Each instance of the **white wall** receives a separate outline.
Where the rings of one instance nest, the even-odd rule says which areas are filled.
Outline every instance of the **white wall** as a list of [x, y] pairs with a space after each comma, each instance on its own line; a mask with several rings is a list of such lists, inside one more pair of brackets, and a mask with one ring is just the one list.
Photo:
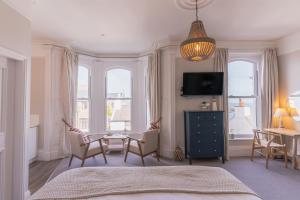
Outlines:
[[[21, 79], [17, 81], [25, 81], [21, 83], [22, 88], [25, 92], [25, 116], [26, 114], [25, 130], [18, 131], [20, 135], [16, 138], [22, 143], [18, 144], [16, 141], [13, 146], [9, 146], [9, 148], [13, 148], [15, 149], [5, 156], [11, 159], [15, 158], [13, 162], [17, 161], [12, 169], [15, 170], [14, 176], [19, 178], [19, 183], [14, 182], [15, 184], [13, 188], [15, 193], [9, 194], [9, 185], [7, 185], [7, 190], [5, 190], [6, 194], [11, 195], [15, 195], [19, 199], [23, 199], [25, 195], [18, 192], [27, 192], [28, 188], [28, 164], [25, 158], [19, 157], [22, 153], [26, 153], [26, 146], [25, 139], [23, 142], [23, 137], [25, 137], [28, 129], [29, 129], [30, 105], [30, 68], [31, 46], [31, 24], [29, 20], [10, 7], [2, 1], [0, 1], [0, 23], [1, 27], [0, 40], [0, 48], [4, 49], [9, 50], [17, 55], [20, 55], [26, 59], [27, 63], [26, 71], [23, 73], [27, 75], [25, 80]], [[24, 184], [20, 189], [18, 184]], [[18, 69], [16, 73], [22, 72], [23, 71]], [[24, 111], [18, 110], [20, 114]], [[16, 120], [14, 122], [23, 123]], [[12, 161], [7, 161], [9, 165]], [[23, 168], [23, 170], [19, 170], [18, 168]], [[20, 109], [20, 107], [16, 107], [16, 109]], [[14, 151], [14, 155], [10, 154]], [[9, 103], [13, 102], [11, 99]], [[26, 77], [18, 77], [20, 78], [24, 78]], [[5, 180], [8, 182], [11, 180]], [[21, 68], [24, 66], [20, 66]], [[9, 179], [12, 177], [8, 177]]]
[[[287, 98], [292, 94], [300, 90], [300, 82], [299, 78], [300, 70], [300, 32], [298, 32], [283, 38], [278, 41], [279, 63], [279, 79], [280, 101], [280, 107], [287, 107]], [[295, 130], [300, 131], [300, 122], [295, 121], [292, 117], [284, 117], [284, 123], [285, 127], [292, 129], [297, 129]], [[300, 141], [298, 141], [298, 155], [300, 155]], [[291, 140], [287, 138], [288, 143], [291, 151]], [[300, 159], [298, 159], [298, 163], [299, 161]]]
[[31, 25], [30, 21], [17, 12], [6, 4], [1, 1], [0, 2], [0, 23], [1, 27], [0, 40], [0, 46], [4, 47], [17, 52], [23, 55], [30, 57], [31, 53]]
[[210, 101], [212, 97], [208, 96], [202, 97], [181, 97], [182, 77], [184, 72], [212, 72], [213, 70], [213, 60], [211, 59], [202, 62], [196, 63], [198, 62], [190, 62], [185, 60], [181, 58], [177, 58], [176, 61], [176, 75], [175, 79], [176, 83], [176, 145], [181, 146], [179, 147], [184, 147], [184, 116], [183, 112], [189, 110], [201, 110], [200, 108], [202, 100], [203, 101]]
[[1, 0], [15, 10], [20, 14], [27, 18], [27, 19], [31, 20], [31, 15], [32, 17], [31, 10], [31, 6], [32, 2], [34, 2], [35, 1], [27, 0]]
[[40, 123], [38, 137], [38, 160], [42, 160], [49, 161], [47, 160], [57, 159], [62, 157], [62, 149], [60, 133], [64, 130], [63, 127], [57, 125], [62, 125], [61, 107], [58, 102], [60, 97], [59, 86], [60, 88], [60, 77], [63, 49], [51, 46], [33, 45], [32, 52], [32, 77], [33, 75], [32, 84], [32, 94], [33, 98], [31, 101], [32, 108], [31, 109], [32, 114], [36, 114], [40, 115]]
[[45, 58], [41, 57], [32, 57], [31, 61], [32, 65], [31, 80], [31, 114], [37, 114], [39, 117], [40, 123], [38, 129], [38, 148], [41, 149], [43, 148], [43, 144], [44, 132], [43, 130], [44, 126], [44, 121], [45, 89], [45, 67], [46, 63], [45, 62]]

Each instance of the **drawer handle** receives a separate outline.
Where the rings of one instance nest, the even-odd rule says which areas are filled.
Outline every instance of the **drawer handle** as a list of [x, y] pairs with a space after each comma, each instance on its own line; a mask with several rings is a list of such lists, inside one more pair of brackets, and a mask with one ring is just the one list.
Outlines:
[[213, 126], [216, 126], [216, 124], [213, 124]]
[[213, 141], [216, 142], [216, 140]]
[[200, 127], [200, 124], [197, 124], [197, 127]]
[[197, 133], [197, 134], [201, 134], [199, 130]]
[[201, 151], [199, 148], [198, 150], [199, 154]]
[[202, 141], [198, 140], [198, 144], [199, 143]]
[[214, 149], [214, 153], [215, 152], [218, 150]]

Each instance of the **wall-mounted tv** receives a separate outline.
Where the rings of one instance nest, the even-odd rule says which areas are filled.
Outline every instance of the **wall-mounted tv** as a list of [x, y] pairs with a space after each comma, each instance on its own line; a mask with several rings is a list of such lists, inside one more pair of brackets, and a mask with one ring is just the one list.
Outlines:
[[223, 93], [223, 79], [224, 75], [223, 72], [203, 72], [199, 73], [183, 73], [183, 79], [182, 96], [199, 95], [222, 95]]

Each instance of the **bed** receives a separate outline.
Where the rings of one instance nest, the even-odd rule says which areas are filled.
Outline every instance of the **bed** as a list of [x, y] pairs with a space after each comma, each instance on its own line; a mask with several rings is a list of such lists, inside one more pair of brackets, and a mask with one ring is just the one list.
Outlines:
[[101, 200], [184, 200], [260, 200], [260, 198], [249, 188], [231, 174], [222, 168], [198, 166], [166, 166], [162, 167], [92, 167], [75, 169], [69, 170], [59, 175], [45, 185], [30, 198], [33, 200], [56, 199], [78, 199]]

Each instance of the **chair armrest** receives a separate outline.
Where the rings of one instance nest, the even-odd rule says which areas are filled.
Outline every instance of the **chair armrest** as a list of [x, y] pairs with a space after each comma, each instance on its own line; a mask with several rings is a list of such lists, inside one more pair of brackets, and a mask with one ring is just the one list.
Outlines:
[[130, 140], [133, 140], [139, 143], [144, 143], [146, 142], [141, 139], [130, 137], [128, 136], [129, 141]]
[[103, 138], [104, 139], [102, 134], [96, 134], [92, 135], [88, 135], [86, 136], [89, 140], [89, 142], [85, 144], [90, 144], [94, 142], [99, 142], [97, 141], [102, 142]]
[[102, 137], [108, 134], [102, 133], [93, 133], [87, 132], [86, 134], [90, 137]]
[[128, 137], [135, 139], [142, 139], [143, 138], [143, 134], [141, 133], [132, 133], [128, 134]]
[[88, 140], [95, 141], [101, 139], [103, 139], [103, 136], [106, 134], [90, 134], [86, 136], [90, 139]]

